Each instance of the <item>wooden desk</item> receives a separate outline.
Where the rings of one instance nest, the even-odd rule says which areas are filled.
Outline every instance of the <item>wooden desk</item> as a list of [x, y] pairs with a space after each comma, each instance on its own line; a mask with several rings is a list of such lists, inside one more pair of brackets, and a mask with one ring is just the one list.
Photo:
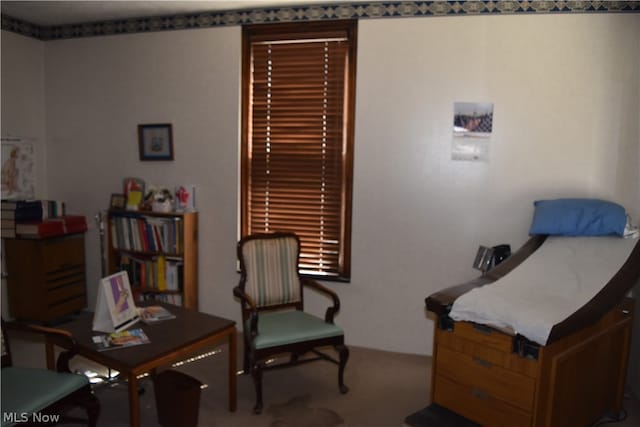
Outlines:
[[[236, 411], [237, 392], [236, 373], [236, 349], [237, 345], [235, 321], [230, 320], [192, 310], [170, 305], [155, 303], [164, 306], [177, 317], [150, 326], [140, 322], [130, 328], [142, 328], [150, 339], [149, 344], [98, 352], [92, 341], [92, 336], [102, 334], [92, 330], [92, 313], [83, 313], [73, 320], [56, 327], [72, 333], [77, 342], [79, 354], [91, 360], [118, 371], [128, 379], [129, 398], [130, 426], [135, 427], [140, 425], [138, 386], [138, 376], [187, 357], [204, 348], [215, 344], [223, 340], [228, 340], [229, 349], [228, 374], [229, 411]], [[47, 342], [47, 363], [53, 367], [53, 345]]]

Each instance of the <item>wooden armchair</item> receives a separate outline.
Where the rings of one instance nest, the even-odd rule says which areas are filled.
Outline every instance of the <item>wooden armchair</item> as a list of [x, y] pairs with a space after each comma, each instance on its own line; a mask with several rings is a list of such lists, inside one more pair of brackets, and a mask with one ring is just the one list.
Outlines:
[[[234, 288], [234, 295], [240, 299], [243, 319], [244, 347], [244, 372], [252, 375], [256, 393], [255, 413], [261, 413], [263, 404], [262, 397], [262, 371], [285, 367], [318, 360], [326, 360], [339, 365], [338, 374], [339, 391], [344, 394], [348, 391], [343, 380], [344, 371], [349, 355], [349, 350], [344, 344], [344, 331], [333, 323], [333, 319], [340, 307], [339, 299], [333, 291], [308, 278], [301, 277], [298, 270], [300, 251], [300, 239], [293, 233], [254, 234], [244, 238], [238, 243], [237, 252], [241, 270], [240, 284]], [[327, 308], [324, 320], [303, 311], [303, 286], [309, 287], [331, 298], [333, 305]], [[324, 346], [333, 346], [339, 354], [339, 361], [316, 349]], [[289, 355], [288, 362], [266, 364], [267, 360], [282, 354]], [[312, 353], [316, 356], [299, 358], [306, 353]]]
[[[76, 342], [68, 332], [39, 326], [7, 322], [2, 319], [2, 362], [1, 381], [2, 427], [25, 423], [32, 424], [61, 422], [85, 423], [89, 426], [95, 426], [100, 410], [99, 402], [92, 392], [88, 379], [82, 375], [70, 373], [68, 362], [76, 353]], [[13, 366], [8, 330], [14, 330], [44, 336], [46, 340], [69, 350], [61, 352], [56, 363], [56, 371], [40, 368], [29, 368]], [[66, 411], [79, 405], [87, 411], [88, 420], [63, 415]]]

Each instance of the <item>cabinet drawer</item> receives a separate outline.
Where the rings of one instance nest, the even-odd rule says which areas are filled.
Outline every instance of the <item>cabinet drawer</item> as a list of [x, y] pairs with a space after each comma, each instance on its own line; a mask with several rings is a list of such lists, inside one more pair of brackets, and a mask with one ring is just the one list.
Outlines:
[[[452, 350], [470, 355], [473, 358], [481, 359], [495, 365], [500, 366], [508, 370], [520, 373], [532, 378], [537, 378], [539, 365], [537, 360], [528, 358], [522, 357], [512, 351], [512, 337], [496, 331], [493, 338], [497, 338], [499, 345], [485, 345], [478, 332], [468, 330], [467, 323], [459, 322], [455, 324], [454, 331], [436, 329], [436, 336], [438, 348], [445, 347]], [[509, 340], [508, 350], [503, 342], [505, 338]]]
[[43, 241], [42, 247], [43, 263], [44, 272], [52, 272], [57, 270], [66, 269], [72, 266], [84, 266], [84, 240], [82, 236], [78, 237], [73, 236], [59, 239], [54, 239]]
[[482, 391], [469, 386], [460, 384], [441, 375], [436, 375], [435, 381], [434, 402], [486, 427], [531, 427], [531, 414], [509, 405], [493, 397]]
[[535, 380], [529, 377], [493, 364], [483, 359], [447, 349], [446, 347], [438, 347], [436, 373], [445, 376], [458, 383], [466, 385], [474, 389], [479, 390], [492, 397], [506, 402], [527, 411], [531, 410], [533, 406], [535, 390]]
[[506, 334], [498, 331], [487, 326], [475, 324], [470, 322], [456, 322], [453, 331], [454, 336], [474, 342], [483, 346], [495, 349], [502, 352], [509, 353], [512, 351], [512, 336]]

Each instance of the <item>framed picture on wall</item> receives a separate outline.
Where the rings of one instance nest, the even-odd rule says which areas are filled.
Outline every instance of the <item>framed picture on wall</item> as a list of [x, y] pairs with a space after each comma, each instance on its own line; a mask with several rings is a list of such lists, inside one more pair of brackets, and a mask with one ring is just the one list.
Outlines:
[[142, 124], [138, 125], [139, 155], [141, 161], [161, 161], [174, 160], [172, 136], [172, 124]]
[[36, 177], [36, 157], [33, 141], [29, 139], [9, 137], [3, 137], [1, 140], [1, 157], [2, 161], [1, 174], [1, 193], [2, 199], [31, 199], [35, 197]]

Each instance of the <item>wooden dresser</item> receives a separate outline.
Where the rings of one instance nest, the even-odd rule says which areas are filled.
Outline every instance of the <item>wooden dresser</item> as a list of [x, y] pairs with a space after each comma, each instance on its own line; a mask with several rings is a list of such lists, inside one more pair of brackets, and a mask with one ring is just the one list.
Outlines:
[[5, 239], [5, 250], [9, 308], [11, 316], [19, 320], [31, 320], [48, 322], [83, 309], [86, 305], [86, 283], [84, 234], [74, 234], [57, 237], [41, 239]]
[[633, 300], [626, 299], [596, 323], [546, 346], [521, 346], [517, 337], [488, 327], [467, 322], [454, 322], [438, 318], [434, 340], [434, 365], [432, 385], [432, 401], [486, 427], [536, 427], [547, 426], [564, 427], [587, 426], [609, 411], [621, 411], [634, 307]]

